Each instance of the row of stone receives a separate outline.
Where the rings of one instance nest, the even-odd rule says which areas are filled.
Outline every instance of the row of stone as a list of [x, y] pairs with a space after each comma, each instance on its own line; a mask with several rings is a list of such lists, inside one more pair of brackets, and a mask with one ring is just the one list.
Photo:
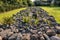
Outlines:
[[[5, 25], [0, 25], [0, 35], [2, 37], [2, 40], [46, 40], [47, 39], [48, 40], [46, 37], [44, 38], [44, 36], [46, 36], [46, 35], [49, 36], [49, 35], [52, 35], [55, 34], [55, 33], [58, 34], [59, 33], [60, 34], [60, 27], [57, 22], [55, 21], [55, 18], [53, 16], [48, 15], [47, 13], [49, 12], [46, 12], [46, 11], [39, 7], [29, 7], [28, 8], [17, 13], [16, 15], [13, 15], [13, 18], [15, 22], [14, 22], [14, 24], [8, 25], [5, 26]], [[53, 30], [50, 32], [50, 30]], [[48, 34], [50, 32], [50, 34]], [[51, 33], [52, 32], [52, 34]], [[52, 31], [53, 31], [53, 32]], [[45, 35], [44, 34], [45, 34]], [[43, 35], [44, 35], [44, 36]], [[48, 37], [49, 38], [49, 37]], [[46, 39], [45, 39], [46, 38]]]

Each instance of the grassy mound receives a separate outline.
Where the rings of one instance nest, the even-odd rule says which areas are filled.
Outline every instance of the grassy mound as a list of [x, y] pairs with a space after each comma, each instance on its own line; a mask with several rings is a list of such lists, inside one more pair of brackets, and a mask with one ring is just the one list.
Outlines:
[[60, 23], [60, 17], [59, 19], [60, 15], [60, 7], [40, 7], [42, 8], [50, 14], [48, 15], [53, 15], [54, 16], [56, 21], [58, 22], [56, 23]]
[[16, 9], [8, 12], [0, 13], [0, 23], [4, 22], [3, 21], [3, 18], [6, 17], [12, 17], [13, 15], [14, 14], [15, 14], [20, 11], [26, 9], [24, 8], [19, 8], [21, 9]]

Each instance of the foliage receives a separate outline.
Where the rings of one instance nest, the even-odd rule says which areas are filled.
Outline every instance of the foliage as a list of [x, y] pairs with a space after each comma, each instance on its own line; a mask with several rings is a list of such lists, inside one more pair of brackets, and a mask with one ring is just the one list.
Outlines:
[[35, 0], [34, 2], [35, 6], [41, 6], [39, 5], [48, 6], [60, 6], [60, 0]]
[[27, 0], [28, 7], [29, 6], [33, 6], [34, 5], [31, 0]]
[[30, 19], [30, 17], [27, 17], [23, 16], [23, 22], [28, 23], [29, 23]]
[[23, 7], [30, 6], [34, 4], [30, 1], [32, 0], [0, 0], [0, 12], [10, 11], [11, 10]]

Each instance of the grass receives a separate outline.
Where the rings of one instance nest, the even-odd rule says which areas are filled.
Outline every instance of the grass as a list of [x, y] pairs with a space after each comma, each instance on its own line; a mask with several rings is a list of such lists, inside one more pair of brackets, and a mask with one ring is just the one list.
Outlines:
[[2, 13], [0, 13], [0, 23], [4, 22], [3, 21], [3, 18], [6, 17], [12, 17], [13, 15], [14, 14], [15, 14], [20, 11], [26, 9], [24, 8], [19, 8], [21, 9], [17, 9], [10, 11]]
[[46, 12], [47, 10], [48, 14], [54, 16], [56, 21], [58, 21], [56, 22], [60, 24], [60, 7], [40, 7], [43, 8]]
[[[58, 22], [56, 23], [60, 23], [60, 17], [59, 19], [60, 15], [60, 7], [40, 7], [42, 8], [46, 11], [47, 11], [49, 15], [53, 15], [54, 16], [56, 21]], [[24, 10], [26, 8], [19, 8], [21, 9], [16, 9], [8, 12], [0, 13], [0, 23], [4, 22], [3, 21], [3, 18], [6, 17], [12, 17], [13, 14], [15, 14], [21, 10]]]

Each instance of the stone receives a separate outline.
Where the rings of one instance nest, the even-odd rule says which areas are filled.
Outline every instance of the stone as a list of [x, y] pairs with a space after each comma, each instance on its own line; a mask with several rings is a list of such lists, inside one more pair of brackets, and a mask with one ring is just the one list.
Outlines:
[[2, 40], [2, 37], [0, 35], [0, 40]]
[[0, 28], [0, 32], [4, 31], [2, 30], [4, 29]]
[[[52, 15], [48, 15], [48, 12], [47, 12], [43, 9], [39, 7], [29, 7], [25, 10], [23, 10], [14, 15], [13, 15], [12, 19], [13, 17], [14, 23], [13, 24], [7, 25], [0, 25], [0, 33], [1, 37], [5, 40], [45, 40], [44, 36], [43, 35], [44, 33], [48, 35], [49, 36], [51, 34], [52, 35], [51, 33], [53, 33], [52, 30], [54, 30], [57, 35], [59, 33], [60, 35], [60, 24], [57, 23], [55, 19]], [[24, 17], [28, 17], [26, 19], [22, 18]], [[49, 32], [52, 32], [50, 33], [49, 35]], [[23, 22], [23, 20], [24, 20], [24, 21]], [[27, 22], [26, 23], [26, 21], [27, 21]]]

